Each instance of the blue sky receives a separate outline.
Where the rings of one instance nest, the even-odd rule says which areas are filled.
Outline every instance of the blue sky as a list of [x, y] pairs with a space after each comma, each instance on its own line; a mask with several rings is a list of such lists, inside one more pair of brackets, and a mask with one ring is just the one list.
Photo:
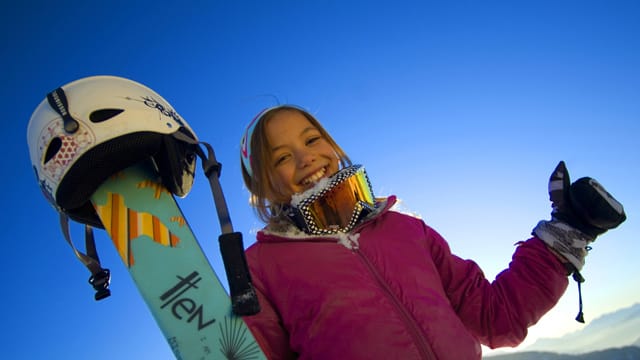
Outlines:
[[[455, 254], [476, 260], [491, 279], [508, 264], [515, 242], [527, 238], [536, 221], [549, 217], [547, 180], [557, 162], [564, 159], [573, 178], [592, 175], [624, 204], [629, 219], [620, 228], [599, 238], [587, 260], [583, 293], [587, 320], [640, 301], [636, 248], [639, 229], [640, 127], [640, 7], [635, 1], [471, 1], [441, 2], [419, 1], [322, 1], [154, 1], [138, 2], [38, 1], [13, 3], [0, 13], [2, 84], [0, 95], [8, 138], [3, 142], [9, 159], [3, 182], [6, 191], [4, 216], [0, 217], [6, 240], [0, 262], [5, 331], [3, 357], [17, 359], [68, 358], [118, 359], [171, 358], [170, 350], [106, 236], [100, 232], [97, 239], [102, 262], [112, 270], [112, 298], [96, 304], [85, 271], [61, 236], [56, 213], [41, 196], [30, 166], [25, 130], [31, 113], [49, 90], [85, 76], [108, 74], [131, 78], [156, 90], [188, 121], [200, 138], [212, 144], [223, 167], [221, 180], [236, 230], [242, 231], [248, 246], [261, 225], [249, 207], [238, 164], [239, 139], [246, 123], [260, 110], [277, 102], [298, 104], [314, 112], [356, 163], [365, 164], [377, 195], [397, 194], [406, 210], [417, 213], [447, 238]], [[217, 251], [218, 226], [215, 210], [204, 176], [200, 172], [191, 195], [179, 202], [217, 271], [223, 272]], [[525, 345], [542, 336], [555, 336], [581, 328], [574, 320], [578, 299], [574, 283], [554, 310], [531, 330]], [[81, 244], [81, 226], [73, 226], [74, 239]]]

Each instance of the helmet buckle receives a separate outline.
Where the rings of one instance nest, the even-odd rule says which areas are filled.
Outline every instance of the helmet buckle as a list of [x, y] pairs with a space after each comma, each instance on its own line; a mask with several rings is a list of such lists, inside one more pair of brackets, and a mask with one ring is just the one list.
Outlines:
[[110, 273], [109, 269], [102, 269], [98, 272], [97, 272], [90, 277], [88, 281], [93, 287], [96, 292], [94, 297], [96, 301], [101, 300], [112, 295], [109, 289], [110, 281]]

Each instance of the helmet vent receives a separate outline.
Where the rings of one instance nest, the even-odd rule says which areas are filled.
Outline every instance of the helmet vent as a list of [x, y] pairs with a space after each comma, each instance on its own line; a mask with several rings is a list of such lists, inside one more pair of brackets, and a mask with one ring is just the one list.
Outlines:
[[62, 146], [62, 140], [58, 137], [56, 137], [51, 140], [45, 154], [44, 162], [45, 164], [51, 160], [58, 152], [61, 148]]
[[101, 109], [92, 112], [89, 117], [91, 122], [96, 123], [98, 123], [103, 122], [112, 118], [118, 115], [124, 111], [123, 109]]

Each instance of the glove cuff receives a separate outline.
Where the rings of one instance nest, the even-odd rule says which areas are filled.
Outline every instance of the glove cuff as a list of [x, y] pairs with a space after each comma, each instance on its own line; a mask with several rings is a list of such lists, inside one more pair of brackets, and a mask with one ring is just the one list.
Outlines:
[[532, 234], [536, 236], [561, 255], [570, 263], [574, 266], [577, 271], [581, 271], [585, 263], [585, 258], [587, 254], [588, 244], [594, 241], [596, 237], [587, 234], [562, 221], [554, 220], [548, 221], [542, 220], [533, 229]]

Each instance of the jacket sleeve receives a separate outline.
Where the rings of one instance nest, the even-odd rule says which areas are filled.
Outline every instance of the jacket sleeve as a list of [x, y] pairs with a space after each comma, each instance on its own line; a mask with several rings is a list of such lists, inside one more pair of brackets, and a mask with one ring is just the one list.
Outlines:
[[535, 237], [518, 244], [508, 268], [504, 270], [491, 282], [487, 280], [478, 265], [472, 261], [459, 258], [451, 253], [449, 247], [442, 237], [430, 228], [426, 230], [432, 235], [431, 249], [435, 264], [439, 267], [443, 286], [454, 309], [470, 332], [483, 344], [493, 348], [507, 346], [517, 346], [525, 339], [528, 327], [533, 325], [556, 304], [568, 286], [568, 280], [565, 268], [554, 254], [549, 251], [544, 243]]
[[[260, 278], [260, 273], [255, 268], [250, 267], [252, 279], [257, 293], [261, 310], [258, 314], [251, 316], [245, 316], [243, 319], [251, 331], [267, 358], [271, 360], [277, 360], [294, 359], [298, 356], [290, 349], [288, 333], [284, 327], [278, 313], [265, 294], [266, 292], [263, 287]], [[247, 256], [248, 260], [250, 259], [249, 253]]]

